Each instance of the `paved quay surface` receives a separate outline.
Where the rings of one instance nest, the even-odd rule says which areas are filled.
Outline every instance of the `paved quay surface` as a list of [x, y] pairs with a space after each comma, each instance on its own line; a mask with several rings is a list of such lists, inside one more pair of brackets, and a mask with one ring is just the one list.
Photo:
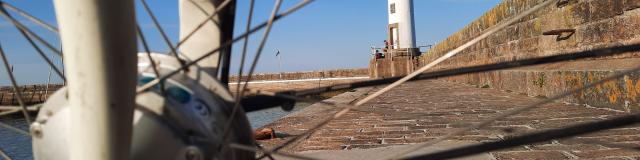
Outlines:
[[[283, 150], [289, 152], [295, 152], [307, 155], [332, 159], [343, 152], [360, 155], [358, 159], [366, 157], [368, 151], [425, 142], [453, 131], [484, 120], [513, 108], [525, 106], [544, 99], [487, 88], [480, 88], [465, 84], [435, 80], [406, 83], [340, 118], [336, 119], [307, 138], [297, 142]], [[566, 139], [561, 139], [497, 151], [484, 154], [484, 159], [640, 159], [640, 152], [590, 143], [588, 141], [599, 141], [615, 144], [640, 147], [640, 125], [625, 127]], [[507, 137], [530, 132], [562, 127], [567, 125], [606, 119], [627, 114], [621, 111], [602, 109], [579, 105], [560, 103], [553, 103], [492, 123], [490, 126], [454, 137], [443, 143], [461, 143], [468, 144], [499, 140]], [[294, 135], [300, 134], [327, 118], [341, 108], [315, 104], [298, 112], [294, 113], [266, 126], [273, 128], [278, 132]], [[342, 94], [327, 100], [342, 103], [349, 103], [368, 94], [375, 89], [365, 88]], [[270, 148], [291, 137], [260, 141], [266, 148]], [[341, 159], [349, 159], [355, 157], [344, 157]]]
[[[340, 84], [355, 82], [361, 81], [368, 80], [368, 78], [358, 77], [345, 77], [341, 78], [336, 78], [314, 79], [291, 80], [263, 81], [255, 81], [249, 82], [248, 89], [254, 89], [275, 92], [285, 90], [295, 90], [306, 89], [325, 86]], [[233, 82], [229, 83], [231, 92], [236, 92], [237, 83]]]

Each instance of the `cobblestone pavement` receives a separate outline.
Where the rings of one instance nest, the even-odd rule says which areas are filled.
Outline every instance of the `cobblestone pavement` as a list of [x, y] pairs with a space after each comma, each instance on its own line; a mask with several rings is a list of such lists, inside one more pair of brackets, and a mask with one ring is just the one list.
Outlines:
[[[515, 93], [510, 93], [489, 88], [479, 88], [469, 85], [443, 81], [423, 81], [406, 83], [340, 118], [333, 121], [310, 136], [285, 150], [291, 152], [315, 150], [337, 150], [364, 149], [424, 142], [486, 119], [510, 109], [527, 105], [544, 99], [531, 97]], [[617, 148], [608, 147], [586, 142], [592, 140], [640, 147], [640, 125], [569, 138], [512, 148], [489, 153], [497, 159], [567, 159], [584, 158], [607, 159], [629, 159], [640, 158], [640, 152]], [[507, 137], [540, 130], [550, 129], [572, 124], [606, 119], [627, 114], [620, 111], [599, 109], [586, 106], [561, 103], [552, 103], [496, 122], [485, 128], [454, 137], [450, 140], [460, 140], [482, 142], [499, 140]], [[339, 108], [327, 106], [315, 106], [279, 120], [267, 126], [273, 128], [277, 131], [293, 135], [299, 134], [336, 112]], [[365, 88], [352, 93], [348, 92], [331, 100], [341, 102], [349, 102], [370, 92]], [[272, 147], [288, 138], [260, 141], [267, 148]]]

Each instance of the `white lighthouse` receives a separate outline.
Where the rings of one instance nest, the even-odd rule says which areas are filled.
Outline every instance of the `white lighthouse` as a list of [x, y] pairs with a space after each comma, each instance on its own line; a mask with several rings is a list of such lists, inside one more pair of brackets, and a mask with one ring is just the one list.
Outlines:
[[387, 43], [389, 48], [388, 52], [392, 53], [393, 56], [414, 56], [419, 54], [419, 50], [417, 49], [415, 40], [413, 12], [413, 0], [388, 0], [388, 12], [389, 18]]

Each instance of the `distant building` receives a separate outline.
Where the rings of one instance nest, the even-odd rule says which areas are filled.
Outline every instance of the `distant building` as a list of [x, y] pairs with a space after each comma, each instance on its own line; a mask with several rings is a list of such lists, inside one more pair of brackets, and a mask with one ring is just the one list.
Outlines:
[[415, 56], [419, 55], [419, 50], [416, 45], [415, 31], [413, 13], [413, 0], [388, 0], [388, 32], [388, 36], [387, 41], [389, 42], [388, 51], [389, 55], [394, 57], [397, 56]]
[[378, 54], [374, 53], [374, 57], [370, 62], [369, 69], [370, 77], [377, 78], [393, 77], [406, 75], [414, 71], [419, 64], [418, 58], [420, 55], [420, 51], [416, 44], [416, 40], [413, 13], [413, 0], [388, 0], [388, 22], [387, 39], [384, 41], [385, 45], [382, 49], [382, 53]]

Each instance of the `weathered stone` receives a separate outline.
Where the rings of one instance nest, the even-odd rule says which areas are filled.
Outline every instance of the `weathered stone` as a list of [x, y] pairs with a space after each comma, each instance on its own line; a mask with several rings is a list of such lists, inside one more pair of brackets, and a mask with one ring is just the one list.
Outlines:
[[[57, 84], [52, 84], [47, 86], [46, 84], [36, 84], [32, 85], [24, 85], [18, 88], [23, 95], [23, 100], [26, 105], [30, 105], [42, 103], [46, 101], [47, 97], [53, 94], [57, 90], [63, 87], [63, 85]], [[0, 86], [0, 106], [6, 105], [11, 106], [15, 106], [19, 105], [18, 102], [17, 95], [14, 91], [12, 86]]]
[[635, 9], [640, 7], [640, 0], [624, 0], [624, 10], [630, 10]]
[[596, 145], [579, 144], [573, 145], [552, 144], [551, 144], [547, 144], [549, 145], [535, 145], [530, 147], [531, 149], [536, 150], [550, 150], [569, 151], [577, 151], [596, 150], [607, 149], [607, 148], [602, 146]]
[[608, 149], [604, 150], [598, 150], [578, 151], [572, 151], [571, 153], [581, 158], [602, 158], [618, 156], [623, 156], [636, 157], [640, 156], [640, 152], [630, 150], [620, 149]]
[[496, 157], [496, 159], [500, 160], [505, 159], [566, 159], [570, 157], [565, 156], [562, 152], [556, 151], [511, 151], [509, 152], [502, 152], [492, 153], [492, 155]]
[[591, 17], [590, 21], [598, 21], [603, 19], [610, 18], [622, 12], [622, 8], [621, 6], [622, 0], [596, 0], [594, 1], [590, 1], [591, 5], [591, 13], [592, 17]]
[[[463, 124], [467, 122], [477, 122], [487, 119], [511, 109], [533, 103], [538, 102], [539, 98], [530, 97], [513, 92], [507, 92], [489, 88], [480, 88], [469, 85], [443, 81], [424, 81], [407, 83], [381, 96], [353, 112], [349, 112], [349, 117], [342, 117], [333, 121], [331, 125], [323, 127], [316, 133], [287, 150], [292, 151], [321, 150], [365, 149], [426, 142], [458, 130], [461, 128], [442, 128], [454, 124]], [[609, 110], [604, 110], [591, 107], [558, 103], [551, 103], [517, 115], [492, 123], [489, 127], [485, 127], [455, 136], [448, 140], [469, 140], [479, 142], [484, 142], [500, 140], [527, 133], [555, 128], [582, 122], [588, 122], [622, 115], [622, 113]], [[497, 159], [547, 159], [639, 157], [638, 153], [620, 150], [586, 142], [597, 141], [636, 146], [640, 138], [635, 131], [640, 130], [640, 125], [623, 128], [608, 130], [567, 139], [542, 142], [490, 152]], [[349, 129], [338, 130], [334, 128], [356, 128], [363, 127], [376, 128], [376, 126], [394, 127], [414, 125], [426, 127], [418, 129], [409, 127], [407, 131], [381, 131], [361, 132], [368, 128], [354, 132]], [[302, 126], [307, 127], [313, 126], [319, 119], [297, 118], [287, 118], [270, 125], [296, 123], [288, 120], [302, 121]], [[268, 141], [259, 141], [269, 148], [282, 140], [275, 139]], [[336, 108], [318, 113], [316, 112], [299, 115], [324, 115], [324, 113], [335, 113]], [[280, 131], [285, 132], [300, 133], [283, 127]], [[398, 120], [393, 117], [403, 117]], [[371, 125], [362, 125], [364, 122]], [[586, 75], [584, 82], [588, 81]]]
[[[597, 48], [617, 46], [636, 43], [640, 40], [640, 30], [634, 28], [640, 28], [640, 10], [636, 9], [640, 6], [640, 0], [592, 0], [588, 1], [571, 1], [567, 4], [559, 7], [555, 6], [549, 6], [533, 14], [490, 36], [439, 65], [439, 69], [449, 69], [467, 66], [495, 63], [544, 56], [563, 54]], [[618, 70], [617, 63], [602, 67], [594, 67], [588, 66], [568, 68], [563, 68], [562, 63], [530, 69], [518, 69], [514, 71], [502, 71], [463, 75], [446, 79], [454, 81], [469, 83], [480, 86], [488, 86], [539, 97], [550, 97], [594, 81], [588, 81], [589, 75], [594, 75], [592, 79], [601, 79]], [[519, 13], [544, 1], [538, 0], [506, 0], [470, 24], [435, 46], [420, 58], [418, 66], [427, 64], [456, 47], [461, 45], [471, 38], [480, 34], [484, 30], [501, 22], [514, 14]], [[628, 100], [633, 107], [637, 96], [633, 96], [634, 91], [629, 87], [618, 89], [623, 83], [610, 84], [599, 90], [589, 90], [562, 100], [574, 103], [582, 103], [597, 107], [621, 110], [629, 110], [624, 105]], [[556, 36], [543, 36], [542, 32], [555, 29], [576, 29], [575, 33], [559, 41]], [[628, 54], [597, 58], [592, 58], [587, 60], [625, 59], [640, 57], [640, 51]], [[546, 74], [548, 82], [539, 81], [541, 74]], [[581, 63], [587, 64], [600, 63], [595, 61], [585, 61]]]

